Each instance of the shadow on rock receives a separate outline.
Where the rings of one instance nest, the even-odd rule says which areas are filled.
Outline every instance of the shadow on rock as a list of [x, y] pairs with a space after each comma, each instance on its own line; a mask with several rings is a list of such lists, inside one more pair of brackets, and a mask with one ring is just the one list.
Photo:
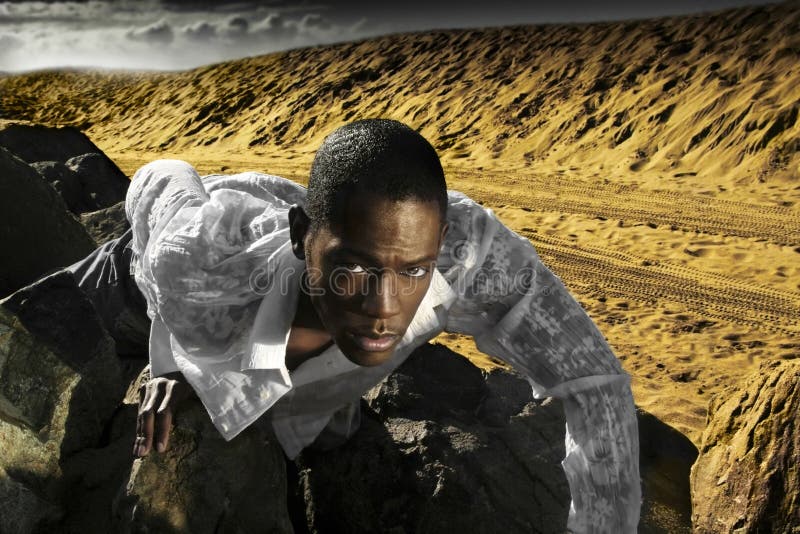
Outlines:
[[95, 248], [95, 243], [81, 224], [68, 210], [66, 204], [54, 189], [35, 170], [13, 154], [0, 147], [0, 237], [6, 252], [0, 270], [0, 297], [7, 295], [52, 270], [74, 262], [85, 256]]
[[[109, 522], [92, 522], [103, 510], [93, 510], [90, 517], [80, 517], [81, 527], [73, 530], [69, 526], [92, 488], [109, 481], [106, 487], [113, 487], [115, 475], [125, 466], [113, 449], [110, 438], [120, 433], [119, 429], [110, 425], [125, 393], [129, 376], [115, 352], [115, 344], [102, 327], [91, 304], [67, 273], [60, 273], [46, 278], [0, 302], [0, 440], [3, 444], [0, 469], [6, 473], [5, 485], [25, 487], [30, 514], [27, 519], [30, 528], [20, 529], [18, 523], [0, 524], [0, 531], [31, 532], [86, 532], [86, 524], [106, 527]], [[0, 519], [10, 515], [12, 503], [2, 500], [0, 504]]]
[[[295, 462], [296, 478], [294, 504], [296, 530], [314, 533], [407, 532], [565, 532], [570, 497], [568, 486], [560, 463], [564, 456], [565, 421], [561, 404], [555, 400], [535, 401], [528, 382], [515, 373], [499, 370], [483, 373], [468, 361], [440, 345], [422, 346], [396, 371], [364, 397], [362, 427], [346, 445], [325, 452], [308, 448]], [[697, 452], [687, 439], [645, 412], [639, 412], [644, 504], [640, 532], [689, 532], [688, 473]]]
[[71, 211], [76, 214], [106, 208], [124, 200], [129, 181], [114, 162], [109, 158], [81, 131], [72, 127], [59, 128], [19, 123], [0, 124], [0, 146], [37, 170], [59, 193]]
[[[289, 533], [292, 529], [288, 514], [284, 456], [280, 446], [264, 425], [252, 425], [230, 441], [225, 441], [210, 421], [208, 414], [199, 400], [195, 399], [176, 412], [168, 450], [161, 454], [152, 452], [145, 458], [134, 460], [127, 483], [115, 499], [113, 505], [114, 522], [112, 531], [121, 533], [142, 532], [209, 534], [216, 533]], [[134, 405], [136, 388], [132, 386], [126, 401]]]

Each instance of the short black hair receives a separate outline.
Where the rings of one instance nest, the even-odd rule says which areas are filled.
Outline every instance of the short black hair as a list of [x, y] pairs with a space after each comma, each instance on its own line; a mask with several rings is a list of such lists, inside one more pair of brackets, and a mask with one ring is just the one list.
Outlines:
[[447, 202], [447, 188], [444, 174], [437, 152], [422, 135], [403, 123], [387, 119], [365, 119], [346, 124], [327, 136], [316, 153], [310, 173], [306, 210], [314, 229], [339, 220], [337, 210], [344, 204], [338, 201], [358, 190], [396, 201], [412, 198], [424, 201], [434, 201], [438, 204], [442, 224], [446, 222]]

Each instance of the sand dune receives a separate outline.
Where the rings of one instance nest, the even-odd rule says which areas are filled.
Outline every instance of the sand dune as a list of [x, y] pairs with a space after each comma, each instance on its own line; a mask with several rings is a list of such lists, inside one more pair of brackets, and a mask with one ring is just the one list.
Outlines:
[[[126, 173], [155, 157], [179, 157], [191, 161], [203, 172], [263, 170], [304, 182], [314, 149], [328, 132], [351, 119], [379, 116], [396, 118], [419, 128], [442, 154], [450, 184], [496, 210], [501, 219], [533, 243], [546, 263], [560, 276], [594, 318], [632, 375], [636, 402], [697, 441], [704, 424], [709, 397], [736, 382], [764, 359], [800, 357], [800, 123], [800, 5], [785, 4], [669, 19], [584, 25], [534, 26], [397, 35], [362, 42], [292, 51], [173, 73], [44, 72], [0, 78], [3, 118], [80, 126]], [[467, 339], [445, 335], [439, 340], [489, 366]]]

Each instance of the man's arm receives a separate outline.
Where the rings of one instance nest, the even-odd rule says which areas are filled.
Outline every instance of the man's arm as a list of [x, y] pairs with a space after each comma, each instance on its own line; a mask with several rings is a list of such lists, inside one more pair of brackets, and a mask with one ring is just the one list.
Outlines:
[[572, 532], [635, 533], [639, 517], [641, 495], [638, 462], [638, 430], [629, 378], [596, 326], [555, 275], [543, 265], [530, 242], [506, 228], [491, 213], [462, 195], [451, 193], [449, 219], [451, 227], [439, 264], [458, 297], [450, 309], [446, 330], [473, 335], [479, 350], [505, 361], [528, 377], [536, 398], [555, 397], [562, 400], [567, 421], [566, 454], [563, 464], [572, 495], [568, 526]]
[[176, 160], [157, 160], [142, 167], [134, 174], [126, 196], [126, 215], [133, 231], [132, 247], [134, 252], [132, 260], [132, 269], [138, 286], [148, 302], [148, 314], [152, 322], [149, 353], [152, 378], [178, 372], [171, 350], [168, 329], [159, 315], [158, 303], [165, 299], [157, 283], [157, 272], [164, 269], [154, 266], [157, 244], [167, 226], [177, 220], [186, 219], [190, 210], [208, 200], [208, 196], [196, 171], [185, 162]]
[[208, 196], [197, 173], [185, 162], [174, 160], [159, 160], [141, 167], [135, 174], [126, 196], [126, 215], [133, 230], [133, 271], [137, 276], [137, 284], [148, 301], [148, 314], [152, 320], [149, 353], [151, 378], [139, 391], [139, 405], [133, 454], [137, 457], [145, 456], [154, 448], [161, 453], [167, 448], [172, 423], [173, 413], [180, 403], [191, 396], [193, 392], [178, 368], [172, 355], [169, 332], [160, 317], [157, 309], [158, 293], [149, 259], [153, 244], [157, 242], [167, 225], [183, 212], [206, 201]]
[[158, 160], [142, 167], [134, 176], [126, 200], [126, 213], [134, 232], [132, 268], [137, 284], [148, 302], [148, 314], [152, 320], [149, 350], [153, 385], [140, 404], [136, 455], [144, 454], [168, 436], [173, 390], [182, 390], [185, 381], [201, 400], [215, 426], [226, 439], [231, 439], [260, 415], [289, 389], [288, 374], [283, 365], [275, 365], [257, 351], [249, 351], [250, 333], [264, 295], [252, 282], [252, 276], [269, 266], [274, 267], [278, 249], [288, 242], [288, 223], [276, 207], [285, 204], [268, 191], [282, 178], [250, 173], [212, 180], [209, 189], [193, 167], [184, 161]]

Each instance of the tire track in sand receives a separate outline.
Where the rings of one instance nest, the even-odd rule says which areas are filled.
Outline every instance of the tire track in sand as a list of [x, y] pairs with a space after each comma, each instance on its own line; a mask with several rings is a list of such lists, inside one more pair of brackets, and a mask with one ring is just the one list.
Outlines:
[[652, 305], [667, 302], [681, 305], [687, 310], [715, 319], [793, 335], [800, 333], [800, 294], [747, 283], [722, 275], [660, 261], [654, 261], [631, 254], [594, 247], [578, 246], [566, 240], [550, 236], [541, 235], [529, 229], [524, 229], [519, 233], [530, 240], [545, 263], [571, 287], [586, 294], [600, 294], [643, 302]]
[[472, 197], [494, 206], [507, 205], [516, 206], [531, 210], [558, 211], [612, 219], [628, 220], [667, 226], [677, 230], [763, 239], [778, 245], [800, 246], [800, 210], [785, 206], [763, 205], [671, 191], [642, 189], [634, 185], [607, 183], [603, 184], [556, 176], [524, 175], [515, 172], [479, 171], [448, 169], [449, 188], [458, 189], [462, 187]]

